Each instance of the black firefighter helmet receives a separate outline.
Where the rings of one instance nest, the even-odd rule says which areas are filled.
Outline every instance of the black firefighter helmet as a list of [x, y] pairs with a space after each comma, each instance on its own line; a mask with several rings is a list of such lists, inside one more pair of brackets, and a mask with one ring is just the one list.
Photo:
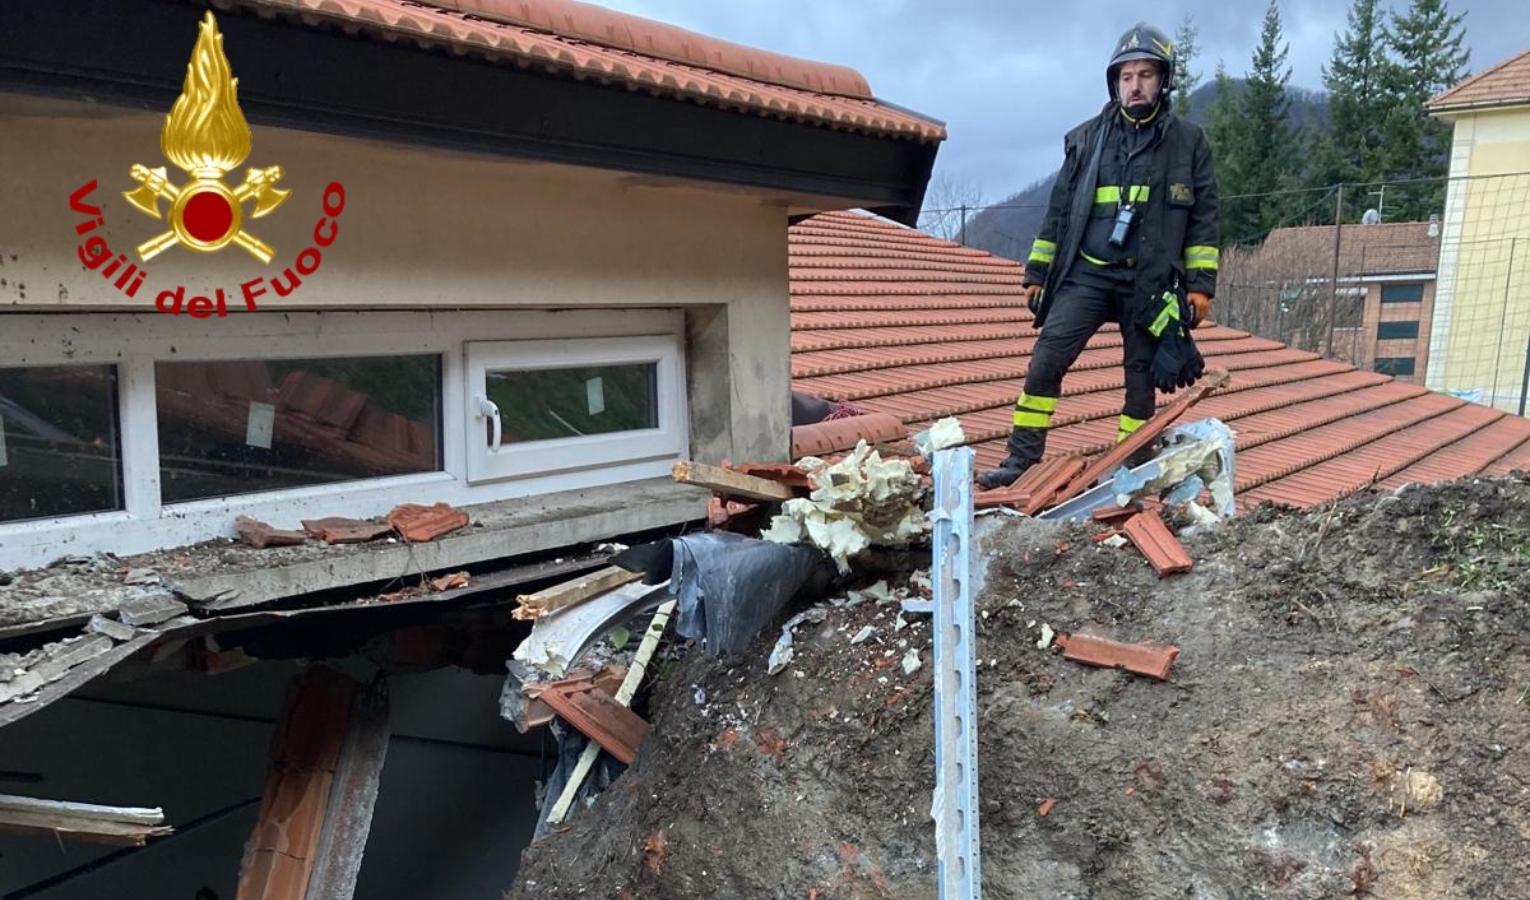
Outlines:
[[1162, 68], [1163, 76], [1160, 88], [1160, 100], [1167, 98], [1171, 95], [1174, 86], [1175, 66], [1174, 48], [1171, 39], [1160, 30], [1143, 22], [1139, 22], [1123, 34], [1116, 44], [1106, 72], [1107, 87], [1110, 97], [1116, 100], [1116, 82], [1119, 68], [1124, 62], [1147, 59], [1157, 61]]

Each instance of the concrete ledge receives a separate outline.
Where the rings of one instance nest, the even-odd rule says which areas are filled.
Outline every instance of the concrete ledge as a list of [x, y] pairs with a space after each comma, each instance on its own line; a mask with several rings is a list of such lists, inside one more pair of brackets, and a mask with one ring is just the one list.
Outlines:
[[611, 539], [623, 535], [705, 518], [708, 493], [663, 478], [639, 482], [466, 507], [472, 523], [467, 529], [424, 544], [383, 542], [330, 546], [311, 542], [305, 546], [259, 549], [231, 546], [205, 554], [169, 551], [134, 560], [134, 565], [153, 565], [173, 588], [201, 607], [210, 610], [237, 609], [313, 592], [467, 566], [493, 560]]

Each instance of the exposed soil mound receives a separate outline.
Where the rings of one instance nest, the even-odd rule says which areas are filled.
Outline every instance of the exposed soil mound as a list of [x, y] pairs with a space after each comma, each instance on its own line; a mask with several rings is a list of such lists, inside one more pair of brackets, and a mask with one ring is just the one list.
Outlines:
[[[1530, 871], [1530, 480], [1516, 476], [1361, 496], [1307, 514], [1265, 506], [1213, 533], [1186, 539], [1196, 570], [1160, 580], [1135, 551], [1096, 546], [1097, 527], [1000, 518], [982, 528], [989, 571], [979, 604], [981, 838], [985, 898], [1375, 898], [1522, 898]], [[746, 657], [720, 663], [695, 653], [657, 687], [650, 711], [655, 726], [637, 763], [600, 799], [526, 853], [514, 898], [934, 898], [936, 862], [930, 806], [933, 777], [929, 622], [898, 628], [896, 604], [831, 608], [822, 624], [798, 628], [793, 664], [775, 677], [765, 672], [773, 631]], [[1182, 648], [1169, 683], [1080, 666], [1037, 644], [1042, 625]], [[906, 674], [907, 650], [919, 650], [924, 666]]]

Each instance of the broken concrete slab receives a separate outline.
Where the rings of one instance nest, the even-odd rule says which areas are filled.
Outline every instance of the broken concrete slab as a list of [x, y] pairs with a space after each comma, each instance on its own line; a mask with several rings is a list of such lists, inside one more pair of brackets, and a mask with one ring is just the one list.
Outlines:
[[40, 674], [30, 669], [19, 673], [15, 673], [11, 679], [0, 684], [0, 704], [4, 704], [16, 699], [27, 696], [41, 689], [46, 683]]
[[244, 515], [236, 516], [236, 531], [241, 541], [252, 548], [261, 549], [277, 546], [295, 546], [305, 544], [309, 536], [304, 531], [277, 529], [266, 523]]
[[130, 640], [138, 633], [138, 628], [100, 614], [92, 616], [86, 627], [88, 632], [105, 635], [119, 642]]
[[50, 645], [46, 659], [36, 667], [35, 672], [46, 683], [57, 681], [73, 668], [112, 649], [116, 644], [111, 638], [104, 635], [91, 635], [93, 636], [76, 638]]
[[156, 625], [188, 612], [188, 606], [167, 593], [135, 597], [124, 602], [118, 608], [118, 616], [123, 623], [134, 627]]

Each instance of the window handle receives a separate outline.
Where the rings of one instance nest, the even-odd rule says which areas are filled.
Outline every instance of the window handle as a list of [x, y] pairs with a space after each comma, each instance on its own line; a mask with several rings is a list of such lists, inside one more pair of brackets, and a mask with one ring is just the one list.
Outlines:
[[489, 447], [490, 453], [498, 453], [502, 437], [502, 426], [499, 408], [494, 402], [482, 396], [477, 396], [477, 415], [481, 418], [487, 418], [492, 424], [492, 436]]

